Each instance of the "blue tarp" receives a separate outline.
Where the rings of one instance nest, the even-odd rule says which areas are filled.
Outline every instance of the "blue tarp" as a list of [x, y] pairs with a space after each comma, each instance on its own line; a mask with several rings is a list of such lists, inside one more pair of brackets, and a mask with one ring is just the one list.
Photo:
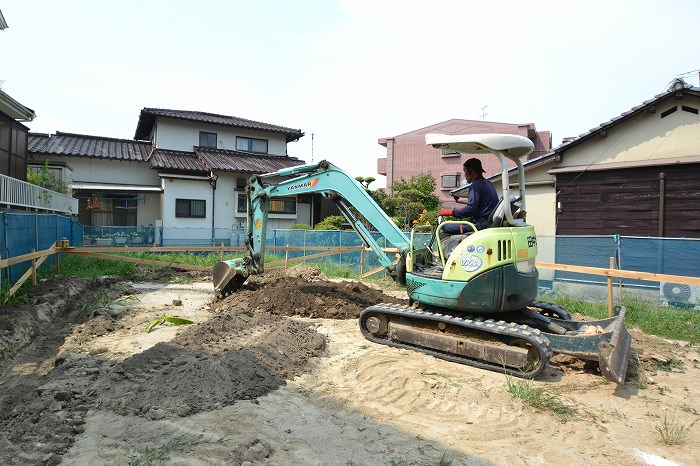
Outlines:
[[[39, 251], [50, 248], [55, 242], [63, 238], [68, 239], [72, 246], [83, 246], [83, 228], [77, 221], [70, 217], [52, 214], [0, 212], [0, 247], [2, 247], [0, 254], [4, 258], [13, 257], [30, 253], [34, 250]], [[31, 261], [26, 261], [9, 267], [1, 271], [3, 283], [15, 283], [31, 266]], [[43, 264], [52, 264], [50, 256]]]

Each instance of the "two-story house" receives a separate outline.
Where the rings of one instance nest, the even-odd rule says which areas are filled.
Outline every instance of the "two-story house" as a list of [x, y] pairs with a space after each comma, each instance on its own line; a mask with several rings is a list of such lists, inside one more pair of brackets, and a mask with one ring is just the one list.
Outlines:
[[[141, 112], [133, 140], [100, 137], [65, 133], [47, 134], [29, 134], [30, 163], [36, 166], [47, 163], [58, 178], [69, 184], [79, 201], [78, 215], [81, 223], [88, 226], [158, 227], [164, 244], [217, 244], [231, 241], [233, 231], [244, 227], [247, 217], [245, 186], [250, 175], [275, 172], [280, 169], [303, 164], [303, 160], [287, 155], [287, 144], [305, 135], [301, 130], [229, 116], [195, 111], [144, 108]], [[296, 223], [313, 224], [311, 198], [283, 198], [271, 200], [270, 228], [286, 228]], [[158, 241], [158, 237], [143, 238]]]

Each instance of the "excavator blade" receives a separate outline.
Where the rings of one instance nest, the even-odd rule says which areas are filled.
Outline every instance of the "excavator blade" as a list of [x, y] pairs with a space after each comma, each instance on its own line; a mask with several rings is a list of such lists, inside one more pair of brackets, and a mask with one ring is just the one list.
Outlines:
[[248, 276], [247, 270], [244, 267], [243, 263], [239, 260], [234, 259], [230, 261], [223, 261], [214, 265], [213, 270], [213, 281], [215, 290], [217, 297], [223, 297], [241, 288]]
[[619, 312], [615, 317], [594, 321], [578, 321], [549, 318], [554, 322], [568, 330], [565, 334], [547, 334], [555, 353], [567, 354], [581, 359], [597, 361], [602, 374], [607, 380], [620, 384], [624, 383], [627, 369], [631, 346], [631, 336], [625, 327], [624, 322], [627, 309], [623, 306], [619, 306]]
[[599, 368], [606, 379], [615, 382], [619, 384], [624, 383], [629, 359], [629, 354], [631, 346], [631, 336], [624, 326], [624, 319], [626, 312], [626, 308], [621, 306], [617, 321], [615, 322], [613, 332], [610, 341], [601, 341], [598, 346], [599, 354]]

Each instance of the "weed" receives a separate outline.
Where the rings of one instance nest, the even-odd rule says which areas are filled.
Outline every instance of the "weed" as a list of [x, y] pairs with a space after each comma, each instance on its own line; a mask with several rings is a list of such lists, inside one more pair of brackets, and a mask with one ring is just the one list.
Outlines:
[[[409, 461], [402, 459], [392, 460], [389, 464], [392, 466], [409, 466], [417, 463], [414, 461]], [[434, 466], [452, 466], [452, 460], [448, 458], [444, 452], [439, 461]], [[421, 450], [421, 448], [418, 449]]]
[[16, 356], [18, 351], [20, 347], [20, 343], [16, 340], [8, 340], [0, 342], [0, 361], [7, 359], [12, 359]]
[[183, 453], [187, 453], [192, 451], [194, 446], [205, 443], [226, 443], [229, 439], [225, 437], [220, 438], [214, 442], [203, 441], [203, 433], [188, 440], [184, 436], [180, 436], [154, 449], [146, 446], [143, 454], [130, 455], [129, 466], [151, 466], [155, 464], [161, 464], [168, 460], [170, 451], [177, 451]]
[[172, 276], [167, 280], [168, 284], [188, 284], [192, 283], [192, 278], [189, 276], [185, 274], [177, 274]]
[[163, 315], [165, 316], [158, 317], [150, 321], [145, 330], [148, 334], [156, 326], [167, 322], [177, 326], [194, 324], [195, 322], [191, 320], [169, 315]]
[[525, 403], [530, 406], [537, 409], [551, 412], [558, 416], [561, 420], [566, 421], [577, 412], [556, 394], [548, 390], [542, 386], [536, 386], [533, 381], [521, 379], [517, 380], [510, 376], [506, 376], [507, 392], [515, 398], [519, 398]]
[[460, 384], [454, 381], [450, 374], [446, 374], [435, 372], [429, 372], [425, 370], [421, 370], [419, 373], [420, 376], [425, 377], [439, 378], [444, 379], [444, 382], [452, 386], [459, 386]]
[[629, 362], [627, 374], [628, 374], [628, 380], [636, 382], [638, 388], [642, 390], [647, 388], [647, 377], [646, 372], [637, 359], [634, 359]]
[[681, 359], [670, 357], [663, 361], [654, 361], [652, 364], [652, 368], [658, 371], [671, 372], [674, 370], [681, 372], [685, 372], [685, 364]]
[[669, 418], [667, 410], [664, 411], [664, 417], [660, 424], [655, 427], [661, 437], [662, 442], [668, 445], [678, 445], [684, 442], [688, 435], [690, 430], [700, 418], [697, 418], [693, 421], [689, 423], [682, 423], [676, 416], [677, 407], [673, 412], [670, 418]]
[[11, 286], [7, 285], [2, 287], [0, 290], [0, 305], [9, 304], [15, 306], [25, 305], [30, 303], [30, 299], [27, 293], [27, 282], [25, 282], [14, 294], [10, 295]]

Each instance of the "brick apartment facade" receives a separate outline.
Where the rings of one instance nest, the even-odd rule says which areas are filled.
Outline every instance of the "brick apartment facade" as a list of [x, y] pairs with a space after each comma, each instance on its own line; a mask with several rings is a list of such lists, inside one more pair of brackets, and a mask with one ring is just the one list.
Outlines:
[[[528, 159], [536, 158], [546, 154], [551, 150], [551, 133], [547, 131], [537, 131], [534, 123], [520, 124], [513, 124], [473, 120], [453, 119], [396, 136], [378, 139], [378, 143], [386, 148], [386, 157], [378, 159], [377, 168], [378, 173], [387, 177], [386, 182], [387, 189], [391, 190], [392, 183], [423, 173], [431, 173], [436, 180], [437, 184], [436, 194], [445, 206], [455, 206], [454, 200], [450, 195], [450, 190], [461, 185], [463, 178], [462, 163], [471, 156], [464, 154], [444, 153], [440, 150], [425, 145], [425, 134], [430, 133], [455, 134], [484, 133], [500, 133], [522, 135], [533, 141], [535, 149]], [[486, 177], [500, 172], [500, 162], [493, 156], [480, 156]]]

